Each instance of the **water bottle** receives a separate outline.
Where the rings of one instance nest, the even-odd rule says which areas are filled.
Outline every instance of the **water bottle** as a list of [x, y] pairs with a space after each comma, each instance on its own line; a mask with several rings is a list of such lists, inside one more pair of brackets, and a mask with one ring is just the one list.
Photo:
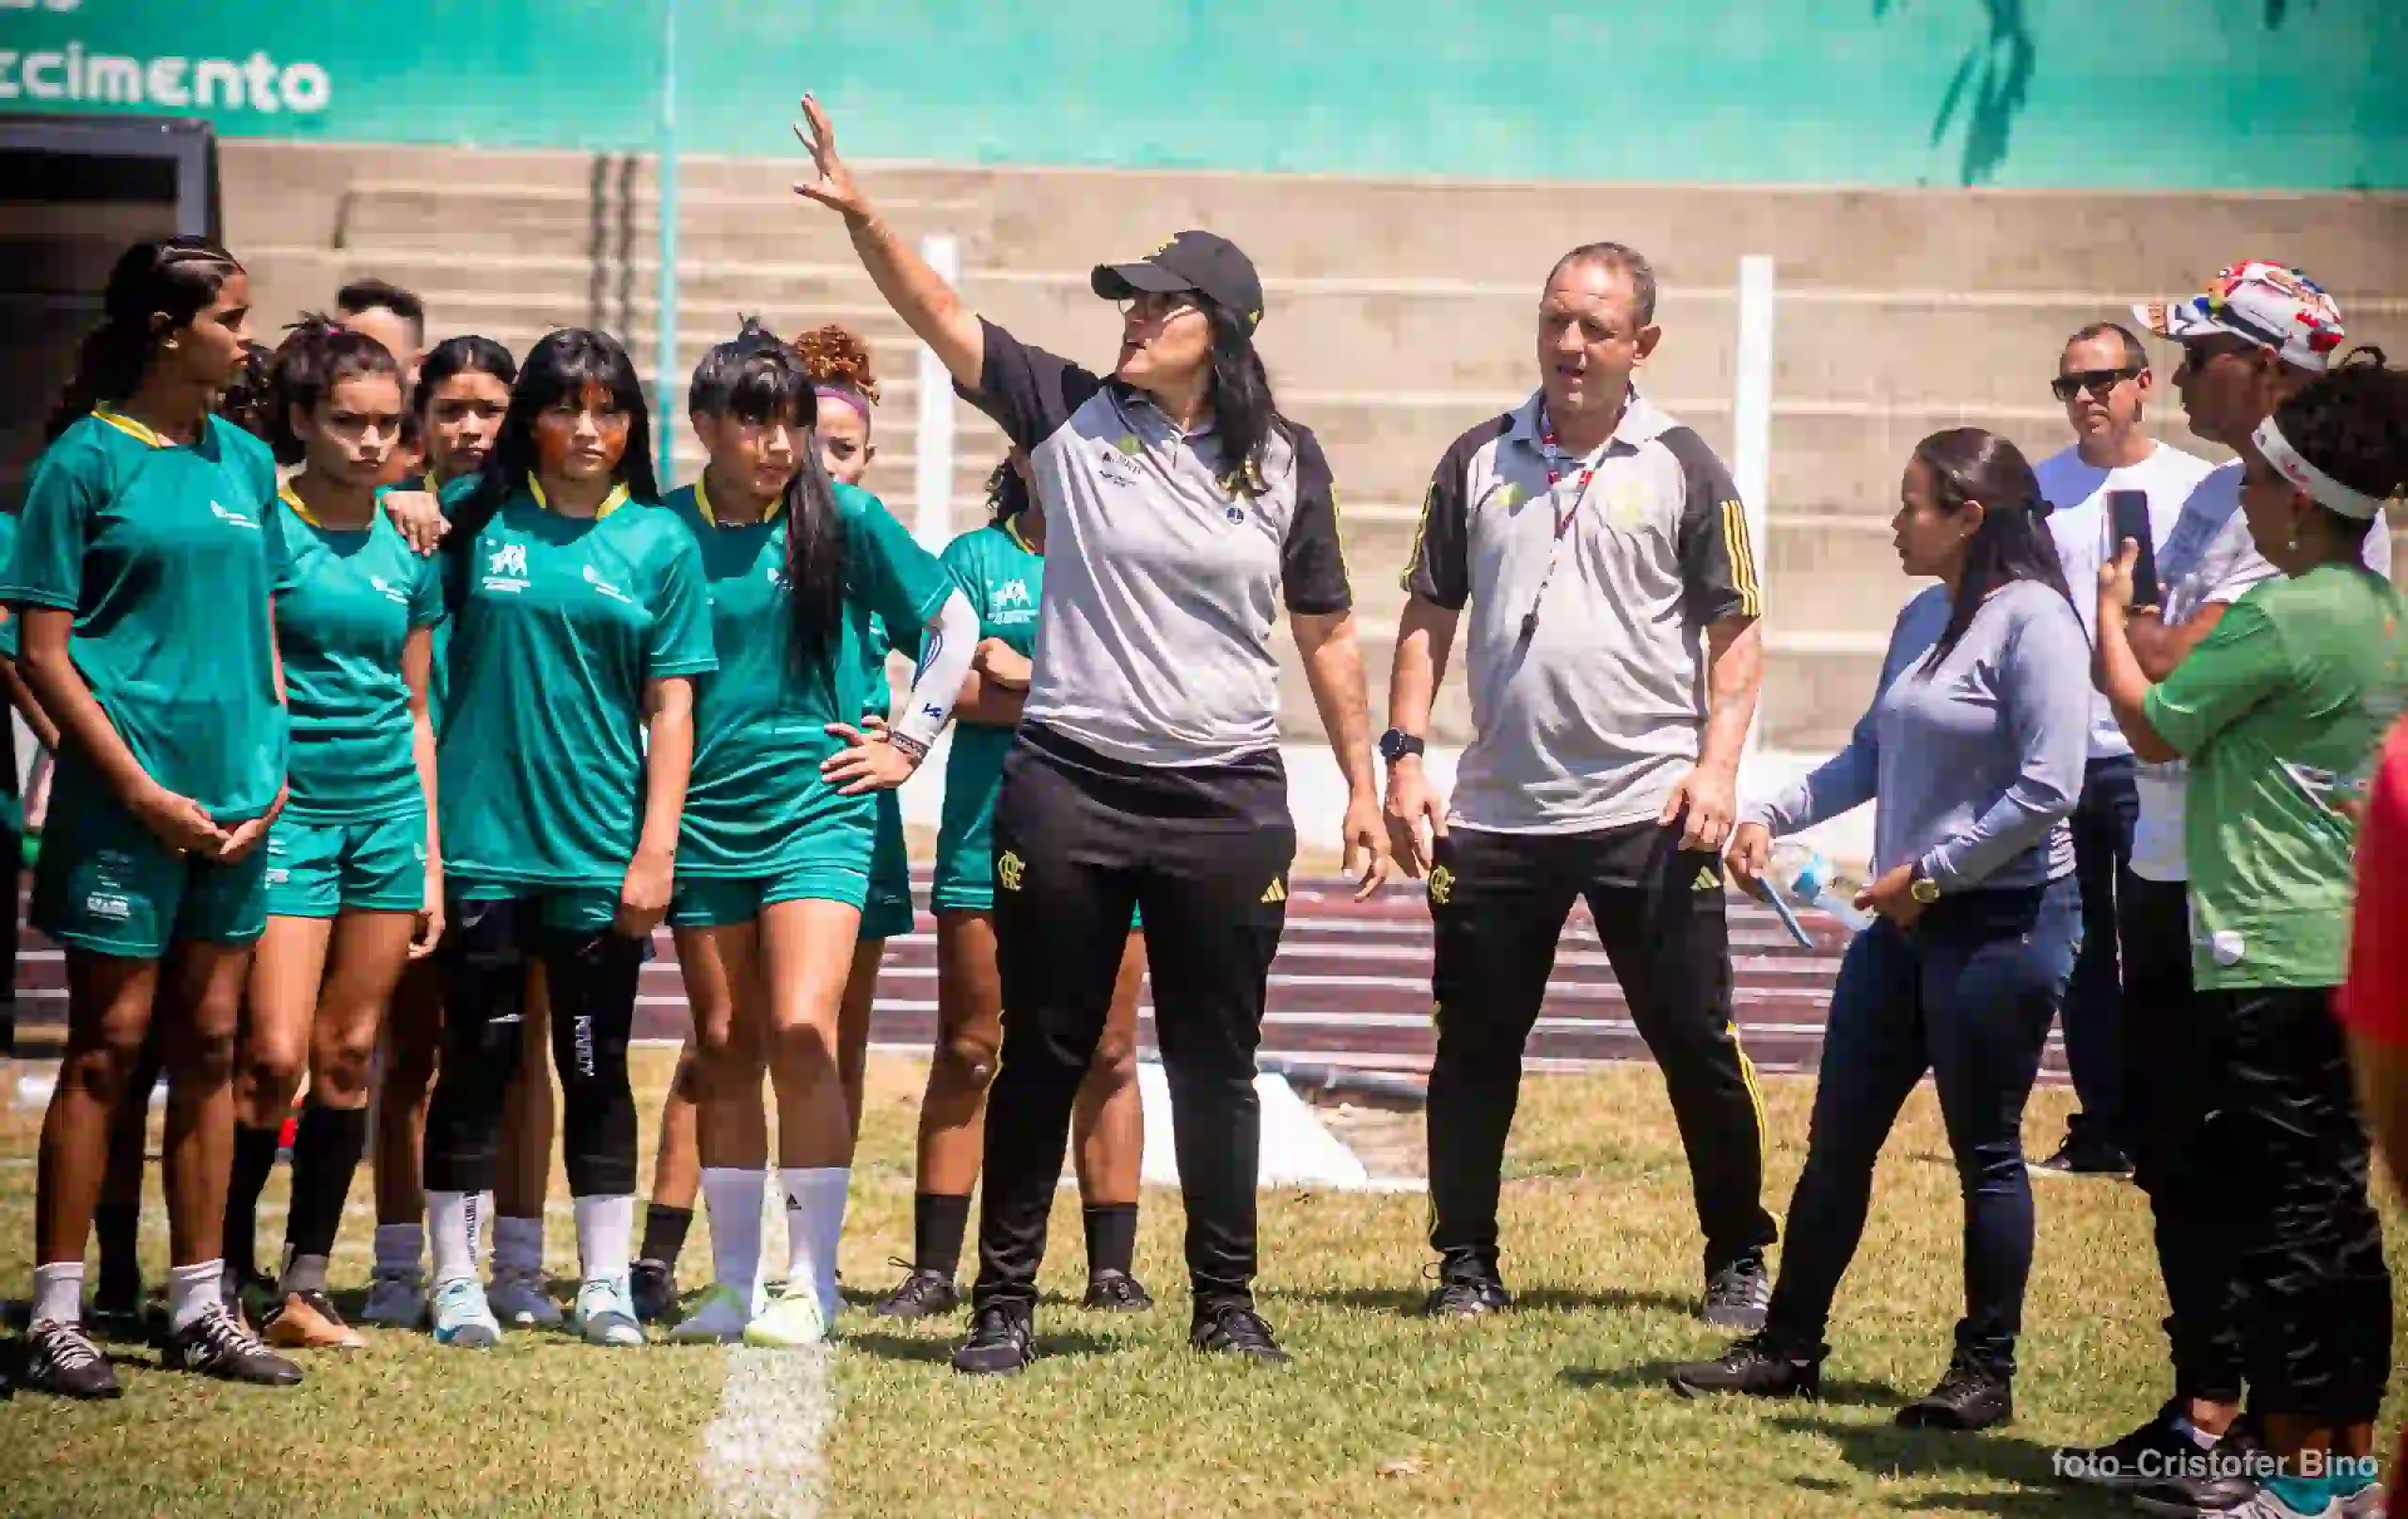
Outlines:
[[1768, 881], [1793, 902], [1811, 906], [1828, 913], [1852, 932], [1861, 932], [1870, 926], [1874, 917], [1853, 905], [1864, 883], [1837, 871], [1830, 862], [1811, 847], [1792, 839], [1774, 844], [1766, 875]]

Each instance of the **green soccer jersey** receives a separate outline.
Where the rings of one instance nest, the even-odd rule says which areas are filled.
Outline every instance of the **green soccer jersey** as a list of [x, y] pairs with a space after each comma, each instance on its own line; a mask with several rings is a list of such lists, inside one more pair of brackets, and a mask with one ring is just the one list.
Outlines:
[[[19, 518], [14, 512], [0, 511], [0, 578], [10, 576], [18, 537]], [[0, 656], [14, 661], [20, 655], [21, 616], [16, 606], [5, 606], [6, 621], [0, 621]]]
[[633, 854], [644, 808], [642, 701], [647, 680], [704, 674], [715, 668], [707, 596], [699, 551], [674, 513], [615, 494], [598, 517], [584, 520], [551, 513], [524, 486], [513, 493], [473, 541], [446, 542], [443, 574], [453, 622], [451, 677], [439, 746], [439, 811], [446, 871], [463, 882], [546, 887], [617, 887]]
[[408, 690], [402, 672], [403, 649], [413, 630], [442, 620], [442, 591], [437, 561], [416, 554], [381, 509], [366, 530], [331, 530], [313, 523], [289, 488], [275, 508], [290, 555], [277, 589], [276, 629], [285, 674], [293, 734], [286, 815], [304, 823], [372, 822], [418, 811], [424, 803], [415, 760]]
[[2344, 980], [2355, 823], [2341, 802], [2369, 763], [2408, 692], [2400, 641], [2400, 598], [2387, 581], [2356, 566], [2334, 565], [2260, 583], [2234, 605], [2197, 649], [2147, 699], [2147, 715], [2158, 733], [2191, 761], [2185, 825], [2195, 983], [2203, 989], [2328, 987]]
[[[942, 560], [978, 616], [980, 639], [998, 638], [1022, 655], [1033, 657], [1044, 570], [1043, 556], [1029, 547], [1014, 523], [981, 528], [957, 537], [944, 550]], [[1015, 729], [964, 721], [957, 724], [946, 769], [941, 828], [945, 834], [967, 837], [982, 831], [999, 793], [1003, 762], [1013, 741]]]
[[[439, 736], [441, 717], [449, 693], [449, 669], [452, 624], [447, 612], [434, 625], [428, 688], [429, 711]], [[380, 506], [385, 497], [394, 491], [416, 491], [436, 495], [447, 518], [475, 492], [481, 476], [472, 473], [437, 487], [430, 474], [416, 482], [380, 488], [378, 495]]]
[[198, 446], [179, 445], [114, 412], [100, 411], [74, 423], [40, 456], [27, 485], [15, 555], [0, 597], [12, 606], [71, 610], [73, 662], [143, 770], [165, 787], [198, 801], [222, 824], [256, 817], [272, 804], [285, 779], [288, 719], [277, 693], [270, 599], [283, 559], [274, 463], [264, 445], [230, 423], [208, 418]]
[[833, 489], [844, 531], [847, 576], [846, 611], [835, 648], [806, 667], [795, 655], [786, 574], [787, 523], [782, 513], [758, 525], [720, 525], [700, 485], [673, 493], [666, 505], [699, 542], [720, 669], [697, 686], [695, 761], [684, 819], [677, 873], [691, 877], [752, 877], [770, 873], [836, 848], [867, 856], [873, 796], [843, 797], [818, 780], [818, 765], [840, 747], [826, 725], [885, 707], [882, 676], [875, 703], [865, 688], [876, 618], [916, 628], [937, 614], [952, 587], [943, 569], [870, 494], [839, 484]]

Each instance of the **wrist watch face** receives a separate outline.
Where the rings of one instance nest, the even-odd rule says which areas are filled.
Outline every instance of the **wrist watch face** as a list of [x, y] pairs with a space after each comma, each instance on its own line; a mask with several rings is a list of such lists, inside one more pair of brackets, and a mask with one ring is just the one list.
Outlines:
[[1383, 758], [1392, 764], [1404, 755], [1420, 752], [1421, 745], [1410, 736], [1392, 729], [1382, 735], [1378, 747]]
[[1930, 878], [1918, 877], [1911, 883], [1910, 894], [1917, 902], [1928, 905], [1937, 902], [1941, 894], [1938, 883]]

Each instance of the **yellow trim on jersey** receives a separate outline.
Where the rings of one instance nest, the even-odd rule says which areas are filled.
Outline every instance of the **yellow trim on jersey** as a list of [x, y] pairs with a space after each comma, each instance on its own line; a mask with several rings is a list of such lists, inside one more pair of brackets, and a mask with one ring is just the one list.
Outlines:
[[1735, 498], [1720, 503], [1727, 553], [1734, 587], [1740, 598], [1739, 615], [1754, 618], [1762, 616], [1762, 599], [1752, 543], [1749, 535], [1745, 509], [1740, 501]]
[[103, 404], [94, 408], [91, 415], [103, 422], [152, 448], [162, 449], [177, 447], [176, 443], [140, 421], [126, 416], [110, 406]]
[[[705, 475], [697, 475], [694, 486], [695, 498], [698, 511], [714, 528], [722, 526], [707, 496]], [[766, 523], [774, 519], [784, 506], [784, 499], [783, 494], [772, 500], [760, 521]], [[737, 524], [747, 526], [759, 524]]]
[[[595, 521], [605, 517], [628, 502], [630, 497], [625, 483], [614, 486], [594, 513]], [[552, 511], [537, 478], [531, 472], [527, 479], [528, 488], [539, 508]]]
[[1420, 563], [1425, 537], [1434, 507], [1438, 483], [1434, 477], [1427, 488], [1412, 543], [1405, 561], [1405, 566], [1400, 580], [1402, 588], [1411, 593], [1413, 578]]
[[1002, 521], [998, 526], [1022, 551], [1040, 557], [1042, 552], [1029, 543], [1021, 530], [1020, 523], [1021, 514], [1016, 513]]
[[323, 530], [324, 525], [306, 504], [291, 483], [287, 483], [279, 487], [278, 498], [307, 525]]
[[1768, 1124], [1763, 1091], [1757, 1070], [1742, 1046], [1735, 1021], [1727, 1025], [1737, 1056], [1742, 1078], [1753, 1109], [1761, 1166], [1768, 1163], [1769, 1146]]

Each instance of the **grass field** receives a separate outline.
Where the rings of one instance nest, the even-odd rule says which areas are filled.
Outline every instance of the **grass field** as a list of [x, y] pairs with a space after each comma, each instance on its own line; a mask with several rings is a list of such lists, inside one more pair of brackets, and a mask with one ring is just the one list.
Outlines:
[[[593, 1350], [551, 1336], [514, 1335], [494, 1353], [442, 1353], [422, 1336], [380, 1334], [356, 1357], [314, 1360], [296, 1393], [223, 1388], [127, 1363], [123, 1401], [90, 1407], [24, 1397], [0, 1409], [0, 1505], [8, 1514], [705, 1514], [733, 1511], [705, 1468], [732, 1367], [751, 1397], [781, 1397], [782, 1375], [824, 1369], [833, 1410], [820, 1445], [816, 1511], [831, 1514], [1630, 1513], [1634, 1514], [2098, 1513], [2125, 1511], [2053, 1486], [2049, 1447], [2118, 1432], [2162, 1397], [2162, 1305], [2139, 1194], [2120, 1183], [2046, 1181], [2015, 1426], [1982, 1438], [1896, 1432], [1890, 1414], [1942, 1369], [1959, 1295], [1957, 1193], [1929, 1092], [1918, 1095], [1884, 1159], [1872, 1225], [1842, 1298], [1821, 1404], [1687, 1403], [1663, 1389], [1663, 1365], [1716, 1349], [1720, 1337], [1687, 1316], [1698, 1267], [1686, 1174], [1655, 1073], [1637, 1068], [1592, 1077], [1532, 1079], [1526, 1092], [1505, 1193], [1508, 1274], [1523, 1306], [1483, 1322], [1438, 1325], [1405, 1316], [1422, 1293], [1419, 1196], [1280, 1194], [1263, 1198], [1262, 1304], [1298, 1364], [1268, 1370], [1203, 1361], [1188, 1353], [1176, 1199], [1149, 1195], [1138, 1264], [1163, 1305], [1139, 1319], [1090, 1315], [1050, 1296], [1038, 1322], [1045, 1359], [1017, 1381], [958, 1379], [943, 1364], [958, 1322], [898, 1329], [853, 1309], [833, 1353], [802, 1361], [708, 1349]], [[910, 1136], [923, 1067], [876, 1061], [842, 1267], [857, 1301], [892, 1281], [887, 1257], [909, 1251]], [[9, 1110], [0, 1119], [0, 1282], [24, 1290], [36, 1116]], [[1774, 1203], [1784, 1203], [1802, 1157], [1809, 1083], [1771, 1081]], [[1047, 1287], [1072, 1292], [1082, 1271], [1074, 1200], [1063, 1195]], [[336, 1273], [339, 1288], [363, 1283], [370, 1225], [361, 1185]], [[2030, 1144], [2052, 1144], [2070, 1099], [2053, 1090], [2035, 1100]], [[563, 1275], [574, 1260], [563, 1190], [557, 1185], [551, 1252]], [[809, 1484], [779, 1479], [771, 1511], [813, 1512]], [[647, 1051], [638, 1070], [652, 1112], [669, 1062]], [[145, 1241], [155, 1276], [164, 1242], [154, 1174]], [[262, 1212], [264, 1235], [281, 1231], [282, 1172]], [[807, 1440], [777, 1451], [788, 1473], [812, 1471]], [[708, 1261], [700, 1226], [685, 1256], [689, 1288]]]

